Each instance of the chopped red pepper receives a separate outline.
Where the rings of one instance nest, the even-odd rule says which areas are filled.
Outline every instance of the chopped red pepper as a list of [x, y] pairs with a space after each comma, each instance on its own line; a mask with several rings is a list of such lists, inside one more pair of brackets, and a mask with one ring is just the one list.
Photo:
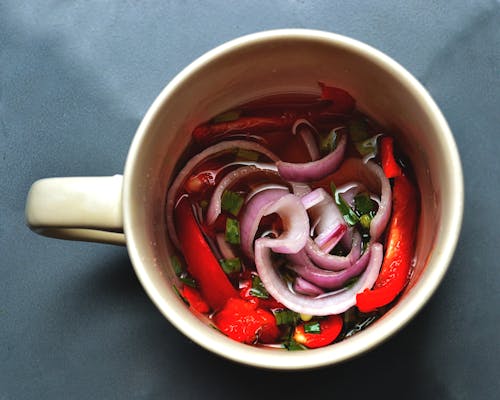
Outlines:
[[338, 113], [347, 114], [353, 111], [355, 106], [355, 99], [346, 91], [342, 89], [334, 87], [328, 86], [321, 82], [319, 82], [322, 91], [321, 96], [322, 99], [332, 101], [332, 105], [328, 110], [334, 113]]
[[187, 270], [191, 276], [195, 279], [199, 286], [201, 294], [213, 310], [221, 309], [229, 298], [238, 296], [238, 292], [232, 285], [215, 257], [206, 241], [194, 216], [189, 198], [183, 197], [179, 202], [175, 210], [175, 216], [177, 233], [181, 247], [187, 266]]
[[266, 343], [273, 343], [278, 339], [280, 332], [276, 324], [275, 318], [273, 314], [260, 308], [255, 304], [239, 298], [230, 298], [227, 302], [224, 308], [214, 316], [214, 321], [217, 327], [225, 334], [236, 341], [249, 344], [253, 344], [257, 342]]
[[403, 175], [394, 178], [393, 198], [393, 206], [391, 219], [386, 240], [386, 251], [381, 270], [372, 290], [367, 289], [357, 295], [357, 308], [363, 312], [369, 312], [388, 304], [403, 290], [407, 282], [411, 267], [416, 232], [417, 214], [417, 193], [415, 188], [408, 178]]
[[306, 323], [302, 323], [296, 326], [294, 331], [293, 338], [296, 342], [301, 344], [309, 348], [317, 348], [325, 346], [333, 342], [341, 332], [343, 324], [343, 320], [341, 316], [337, 315], [332, 315], [318, 321], [320, 329], [319, 333], [305, 333], [305, 327]]
[[184, 285], [182, 292], [182, 294], [189, 303], [191, 308], [198, 312], [203, 313], [207, 313], [210, 311], [210, 307], [202, 297], [198, 290], [190, 286]]
[[270, 296], [266, 299], [257, 297], [252, 294], [252, 284], [251, 280], [241, 282], [240, 296], [241, 298], [257, 305], [260, 307], [268, 310], [285, 308], [285, 306]]
[[402, 169], [396, 161], [394, 157], [393, 144], [394, 139], [388, 136], [384, 136], [381, 141], [380, 147], [381, 153], [381, 162], [383, 170], [387, 178], [393, 178], [402, 175]]

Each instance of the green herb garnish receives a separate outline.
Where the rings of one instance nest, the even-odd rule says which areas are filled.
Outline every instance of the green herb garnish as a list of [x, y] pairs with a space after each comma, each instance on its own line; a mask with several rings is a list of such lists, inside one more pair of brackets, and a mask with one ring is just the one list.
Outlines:
[[240, 116], [241, 114], [241, 110], [231, 110], [218, 115], [212, 119], [213, 124], [214, 123], [229, 122], [237, 120]]
[[321, 154], [326, 155], [332, 152], [336, 148], [337, 144], [337, 139], [338, 137], [336, 131], [337, 133], [338, 128], [335, 128], [330, 131], [327, 135], [321, 138], [320, 145], [320, 150]]
[[252, 296], [263, 299], [267, 299], [269, 298], [269, 294], [263, 284], [259, 276], [257, 275], [253, 275], [252, 280], [252, 287], [249, 292]]
[[172, 255], [170, 261], [171, 259], [171, 264], [176, 275], [179, 276], [184, 272], [184, 269], [179, 259], [176, 255]]
[[369, 137], [367, 124], [366, 123], [363, 119], [358, 118], [350, 121], [348, 125], [350, 137], [353, 142], [360, 142], [365, 140]]
[[244, 198], [238, 194], [229, 190], [225, 190], [222, 196], [221, 202], [221, 206], [222, 210], [228, 211], [230, 213], [235, 216], [237, 216], [242, 207], [244, 202]]
[[304, 324], [304, 332], [306, 333], [310, 333], [317, 334], [321, 333], [321, 330], [320, 323], [317, 321], [313, 322], [311, 322]]
[[191, 287], [196, 288], [197, 286], [196, 281], [192, 278], [187, 276], [185, 277], [181, 277], [180, 280], [182, 282], [186, 285]]
[[332, 193], [334, 197], [336, 203], [342, 215], [347, 224], [351, 226], [355, 226], [359, 222], [359, 218], [343, 198], [337, 191], [336, 187], [332, 181], [330, 185]]
[[226, 274], [232, 274], [230, 273], [240, 272], [241, 268], [241, 262], [240, 260], [237, 256], [236, 258], [228, 259], [222, 259], [219, 261], [223, 269]]
[[285, 309], [281, 310], [277, 310], [273, 311], [276, 321], [277, 326], [284, 325], [296, 325], [297, 323], [300, 319], [300, 314], [290, 310], [286, 310]]
[[240, 244], [240, 231], [239, 222], [236, 220], [231, 218], [227, 218], [226, 221], [225, 239], [228, 243], [233, 244]]
[[301, 350], [305, 350], [308, 348], [303, 345], [299, 343], [298, 343], [292, 339], [291, 339], [283, 344], [285, 348], [289, 351], [296, 351]]
[[356, 196], [355, 196], [354, 200], [355, 204], [355, 208], [359, 216], [366, 214], [367, 214], [371, 217], [375, 216], [374, 215], [374, 211], [377, 204], [376, 202], [369, 197], [369, 195], [365, 194], [361, 194]]

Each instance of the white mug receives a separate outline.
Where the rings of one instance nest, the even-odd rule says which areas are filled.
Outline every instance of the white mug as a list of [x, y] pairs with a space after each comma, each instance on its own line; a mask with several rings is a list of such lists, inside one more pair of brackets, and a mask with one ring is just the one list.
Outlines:
[[[361, 42], [329, 32], [295, 29], [286, 29], [256, 33], [233, 40], [210, 51], [193, 62], [177, 75], [163, 90], [146, 113], [135, 135], [129, 151], [123, 176], [60, 178], [43, 179], [34, 183], [27, 197], [26, 214], [28, 225], [38, 233], [53, 237], [120, 244], [126, 244], [136, 274], [151, 299], [168, 320], [189, 338], [203, 347], [227, 359], [256, 367], [287, 370], [311, 368], [334, 364], [361, 354], [384, 341], [406, 324], [424, 305], [439, 285], [450, 263], [459, 237], [463, 211], [463, 178], [459, 155], [451, 132], [441, 112], [426, 90], [407, 70], [383, 53]], [[413, 275], [397, 304], [378, 320], [362, 331], [342, 341], [319, 349], [292, 352], [281, 349], [255, 347], [235, 342], [198, 319], [178, 297], [172, 287], [171, 280], [175, 276], [169, 259], [173, 248], [168, 239], [165, 221], [165, 203], [167, 190], [177, 160], [188, 144], [192, 130], [199, 124], [232, 107], [269, 94], [284, 92], [312, 92], [320, 81], [332, 83], [348, 91], [356, 100], [358, 108], [376, 120], [395, 136], [412, 163], [420, 191], [421, 208], [416, 247], [416, 262]]]

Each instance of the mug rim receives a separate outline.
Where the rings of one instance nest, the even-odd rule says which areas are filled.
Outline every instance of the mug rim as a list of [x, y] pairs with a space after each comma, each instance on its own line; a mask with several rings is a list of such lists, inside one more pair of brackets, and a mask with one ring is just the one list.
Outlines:
[[[128, 153], [125, 165], [122, 196], [124, 229], [129, 255], [138, 278], [149, 297], [166, 318], [187, 337], [211, 352], [230, 360], [247, 365], [269, 369], [294, 370], [315, 368], [338, 363], [358, 356], [378, 346], [401, 329], [420, 311], [437, 289], [450, 265], [459, 239], [463, 219], [464, 197], [463, 173], [458, 150], [452, 133], [441, 111], [429, 93], [413, 75], [396, 61], [384, 53], [367, 44], [352, 38], [331, 32], [307, 29], [275, 29], [249, 34], [230, 40], [208, 51], [193, 61], [177, 74], [163, 89], [148, 109], [135, 134]], [[153, 121], [161, 110], [164, 102], [175, 88], [209, 61], [243, 46], [280, 38], [289, 38], [321, 40], [359, 54], [382, 67], [410, 87], [413, 94], [420, 104], [426, 108], [448, 149], [447, 160], [450, 170], [454, 170], [450, 184], [455, 189], [455, 195], [452, 201], [454, 219], [443, 223], [444, 230], [440, 233], [446, 236], [446, 240], [433, 259], [433, 269], [426, 268], [408, 295], [400, 300], [396, 309], [377, 322], [377, 326], [360, 332], [348, 339], [331, 346], [304, 352], [271, 351], [239, 343], [227, 338], [222, 338], [219, 332], [208, 333], [193, 329], [193, 325], [160, 295], [142, 262], [140, 251], [136, 244], [132, 222], [132, 200], [134, 189], [131, 183], [137, 157], [148, 133]]]

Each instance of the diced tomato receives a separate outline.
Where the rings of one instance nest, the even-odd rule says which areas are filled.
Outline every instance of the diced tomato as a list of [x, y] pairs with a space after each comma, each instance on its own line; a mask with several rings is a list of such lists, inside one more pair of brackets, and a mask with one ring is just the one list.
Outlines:
[[198, 290], [194, 288], [187, 285], [184, 285], [182, 292], [182, 294], [186, 299], [189, 303], [191, 308], [201, 313], [207, 313], [210, 311], [210, 307], [207, 303], [202, 297]]
[[325, 346], [333, 342], [338, 336], [342, 330], [343, 322], [342, 318], [338, 315], [332, 315], [319, 321], [320, 329], [320, 333], [305, 333], [305, 325], [309, 323], [303, 323], [295, 327], [293, 338], [295, 341], [309, 348], [317, 348]]

